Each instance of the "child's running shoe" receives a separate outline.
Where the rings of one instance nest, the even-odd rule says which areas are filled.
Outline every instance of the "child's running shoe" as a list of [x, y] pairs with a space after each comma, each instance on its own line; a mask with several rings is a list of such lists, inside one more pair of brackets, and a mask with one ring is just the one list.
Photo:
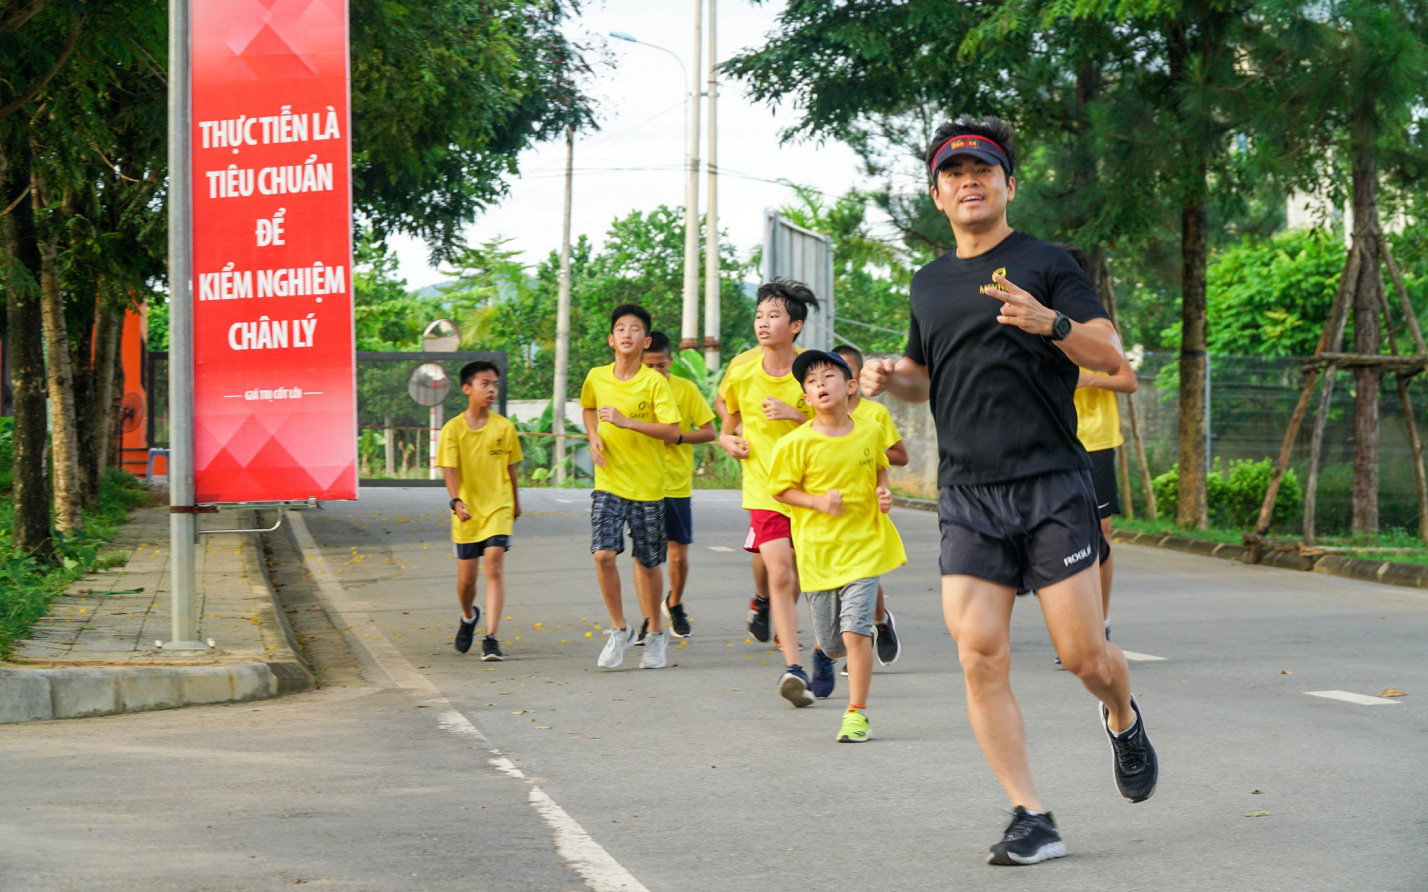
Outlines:
[[605, 630], [607, 641], [596, 664], [602, 668], [612, 669], [617, 668], [622, 664], [627, 650], [631, 645], [637, 633], [636, 627], [627, 624], [626, 630], [613, 628]]
[[885, 610], [885, 621], [874, 624], [874, 638], [875, 652], [880, 665], [889, 666], [896, 662], [900, 656], [901, 646], [895, 628], [893, 615], [890, 610]]
[[682, 603], [670, 605], [668, 594], [662, 605], [665, 620], [669, 625], [669, 630], [673, 637], [680, 638], [688, 637], [691, 632], [691, 626], [686, 612]]
[[647, 635], [646, 648], [640, 662], [640, 669], [654, 669], [663, 668], [667, 666], [666, 653], [669, 636], [669, 630], [663, 630], [659, 633]]
[[458, 631], [455, 637], [454, 646], [457, 651], [464, 654], [470, 650], [474, 640], [474, 633], [481, 614], [479, 607], [473, 607], [473, 618], [469, 623], [462, 619], [459, 623]]
[[867, 741], [871, 736], [870, 726], [866, 717], [860, 710], [850, 709], [844, 713], [840, 730], [836, 738], [837, 742], [848, 742], [855, 743]]
[[484, 661], [503, 661], [504, 657], [497, 639], [490, 635], [486, 635], [482, 641], [482, 655], [481, 659]]
[[816, 700], [810, 690], [807, 676], [800, 664], [789, 665], [779, 681], [778, 689], [781, 696], [797, 707], [804, 707], [812, 705]]
[[1008, 826], [1001, 841], [991, 847], [987, 860], [989, 864], [1010, 866], [1035, 864], [1045, 860], [1067, 856], [1067, 850], [1057, 830], [1051, 813], [1031, 814], [1021, 806], [1016, 806], [1013, 813], [1013, 820]]
[[829, 697], [835, 688], [834, 661], [823, 653], [820, 648], [815, 648], [813, 654], [813, 664], [814, 670], [810, 687], [813, 694], [816, 698], [823, 699]]
[[768, 642], [770, 633], [769, 606], [769, 600], [755, 595], [750, 600], [748, 619], [748, 628], [751, 635], [759, 642]]

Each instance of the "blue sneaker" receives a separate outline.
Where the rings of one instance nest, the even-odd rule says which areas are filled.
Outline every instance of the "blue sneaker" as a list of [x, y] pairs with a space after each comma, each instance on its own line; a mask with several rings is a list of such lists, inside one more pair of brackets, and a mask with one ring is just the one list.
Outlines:
[[807, 676], [801, 665], [794, 664], [787, 667], [786, 671], [780, 678], [778, 687], [779, 693], [796, 707], [805, 707], [813, 704], [816, 700], [810, 691]]
[[827, 699], [835, 689], [835, 662], [816, 647], [813, 652], [813, 673], [810, 688], [814, 696], [820, 699]]

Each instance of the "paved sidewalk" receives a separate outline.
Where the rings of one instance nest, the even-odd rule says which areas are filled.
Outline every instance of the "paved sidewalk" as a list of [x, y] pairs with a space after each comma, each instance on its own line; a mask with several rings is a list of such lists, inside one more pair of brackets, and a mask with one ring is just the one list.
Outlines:
[[[313, 676], [293, 644], [282, 611], [276, 605], [254, 533], [201, 535], [196, 552], [196, 594], [200, 639], [214, 644], [207, 652], [166, 653], [154, 645], [171, 637], [171, 573], [169, 549], [169, 517], [166, 506], [137, 509], [108, 548], [129, 554], [125, 565], [80, 579], [52, 603], [48, 614], [35, 625], [32, 636], [16, 646], [10, 663], [0, 664], [0, 723], [80, 717], [266, 698], [311, 688]], [[255, 527], [254, 511], [199, 515], [200, 530]]]

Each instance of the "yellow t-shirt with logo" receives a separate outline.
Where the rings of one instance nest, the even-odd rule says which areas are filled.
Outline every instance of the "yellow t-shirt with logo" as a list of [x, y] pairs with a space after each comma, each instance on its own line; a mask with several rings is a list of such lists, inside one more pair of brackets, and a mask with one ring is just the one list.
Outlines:
[[[725, 368], [725, 373], [717, 390], [717, 396], [727, 399], [725, 392], [730, 373], [735, 367], [757, 358], [761, 359], [765, 349], [757, 345], [742, 352], [731, 358]], [[794, 346], [795, 355], [804, 351], [802, 347]]]
[[836, 517], [811, 508], [790, 507], [793, 544], [798, 558], [800, 586], [804, 591], [832, 590], [860, 578], [879, 576], [907, 562], [902, 541], [889, 517], [877, 509], [876, 492], [878, 470], [889, 465], [883, 445], [885, 435], [880, 426], [855, 418], [852, 432], [835, 438], [818, 431], [813, 425], [803, 425], [777, 442], [768, 485], [770, 495], [791, 488], [817, 496], [835, 489], [842, 494], [844, 512]]
[[883, 450], [890, 448], [902, 439], [889, 410], [882, 404], [863, 397], [858, 404], [850, 414], [855, 420], [864, 420], [876, 425], [880, 428], [883, 434]]
[[772, 396], [798, 409], [807, 418], [812, 418], [813, 412], [806, 402], [802, 386], [791, 373], [775, 378], [766, 372], [762, 359], [746, 361], [730, 368], [723, 386], [724, 399], [729, 412], [740, 416], [743, 438], [749, 442], [749, 456], [742, 461], [742, 506], [746, 509], [762, 509], [788, 514], [789, 508], [773, 499], [768, 490], [768, 476], [773, 457], [774, 445], [780, 438], [799, 427], [804, 421], [783, 420], [771, 421], [766, 417], [762, 404], [766, 397]]
[[[714, 419], [714, 415], [696, 384], [680, 376], [670, 375], [669, 381], [675, 402], [680, 414], [680, 432], [688, 434]], [[682, 498], [691, 496], [694, 459], [692, 445], [667, 443], [664, 448], [665, 488], [665, 497]]]
[[457, 469], [459, 495], [472, 516], [469, 521], [461, 521], [453, 511], [451, 520], [452, 540], [457, 543], [476, 543], [494, 536], [511, 534], [514, 516], [514, 490], [508, 466], [523, 460], [523, 454], [514, 425], [506, 417], [490, 412], [485, 423], [479, 430], [471, 430], [463, 413], [444, 423], [439, 435], [437, 455], [439, 467]]
[[1125, 441], [1121, 430], [1116, 393], [1105, 389], [1096, 387], [1079, 387], [1074, 394], [1074, 403], [1077, 414], [1077, 436], [1088, 453], [1118, 447]]
[[[664, 475], [665, 445], [662, 441], [630, 429], [620, 428], [609, 422], [600, 421], [597, 431], [604, 441], [606, 465], [595, 469], [595, 488], [632, 501], [658, 501], [664, 498]], [[616, 377], [612, 363], [592, 369], [588, 374], [582, 388], [580, 403], [583, 410], [611, 406], [630, 419], [649, 423], [674, 424], [681, 419], [669, 382], [659, 373], [642, 365], [629, 381], [621, 381]]]

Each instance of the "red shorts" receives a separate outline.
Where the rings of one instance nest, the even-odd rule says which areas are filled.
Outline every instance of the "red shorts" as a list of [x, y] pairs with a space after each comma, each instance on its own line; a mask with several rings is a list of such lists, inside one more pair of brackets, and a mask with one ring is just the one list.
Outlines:
[[750, 524], [744, 545], [745, 550], [752, 553], [758, 553], [764, 544], [780, 539], [791, 539], [791, 524], [788, 516], [776, 511], [764, 509], [749, 509]]

